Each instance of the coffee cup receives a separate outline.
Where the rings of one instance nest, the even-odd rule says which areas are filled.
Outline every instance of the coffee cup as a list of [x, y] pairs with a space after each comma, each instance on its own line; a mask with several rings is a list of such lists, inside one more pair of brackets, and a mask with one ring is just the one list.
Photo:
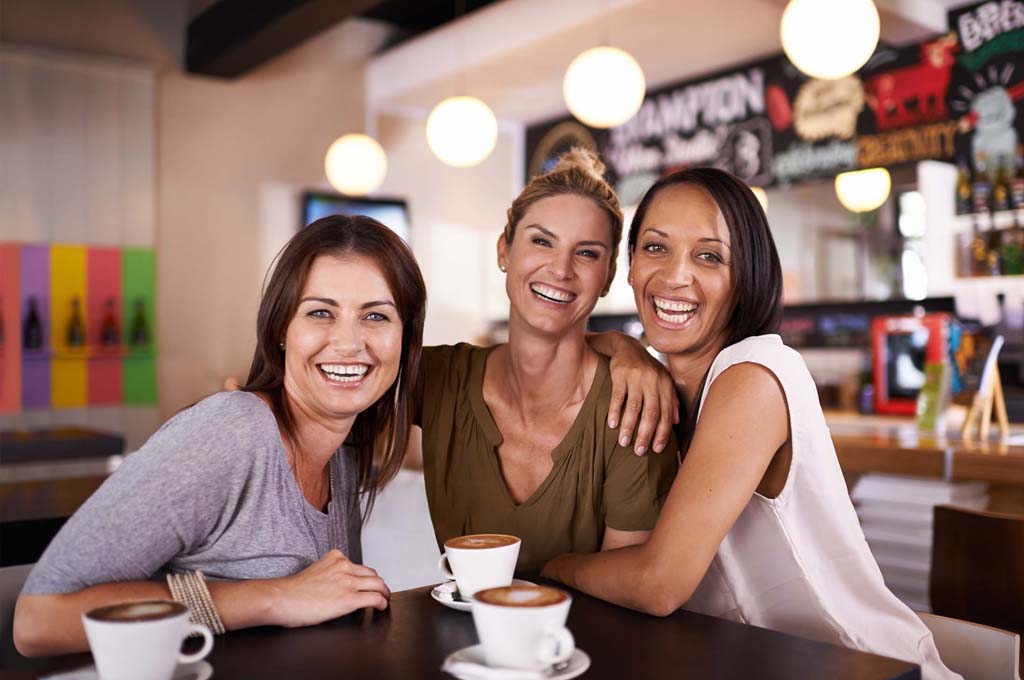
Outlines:
[[476, 534], [449, 539], [444, 543], [445, 552], [440, 556], [439, 565], [440, 569], [447, 577], [455, 580], [460, 594], [467, 599], [481, 589], [508, 585], [512, 582], [521, 543], [518, 537], [502, 534]]
[[[110, 605], [90, 610], [82, 615], [82, 621], [100, 680], [169, 680], [174, 674], [176, 665], [197, 662], [208, 655], [213, 645], [213, 635], [206, 626], [189, 622], [189, 609], [177, 601], [151, 600]], [[183, 640], [194, 631], [200, 633], [204, 639], [202, 648], [194, 654], [182, 654], [180, 650]]]
[[475, 626], [488, 666], [494, 667], [543, 671], [556, 664], [568, 661], [575, 650], [574, 638], [565, 625], [572, 597], [564, 591], [548, 586], [526, 585], [514, 585], [485, 589], [477, 592], [473, 598], [471, 608]]

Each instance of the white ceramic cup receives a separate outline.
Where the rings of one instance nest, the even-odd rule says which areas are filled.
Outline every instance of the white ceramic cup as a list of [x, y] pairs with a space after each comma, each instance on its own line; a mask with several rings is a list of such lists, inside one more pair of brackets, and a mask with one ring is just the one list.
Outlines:
[[[455, 580], [460, 594], [467, 599], [480, 589], [508, 585], [512, 582], [521, 543], [518, 537], [500, 534], [478, 534], [453, 538], [445, 542], [445, 550], [439, 561], [439, 568], [447, 577]], [[515, 540], [507, 544], [487, 548], [485, 538], [496, 537]], [[469, 544], [476, 539], [481, 547], [457, 547]]]
[[[100, 680], [171, 680], [177, 665], [196, 662], [208, 656], [213, 646], [213, 635], [205, 625], [190, 623], [188, 608], [174, 601], [155, 600], [145, 602], [125, 603], [97, 608], [83, 614], [82, 621]], [[204, 638], [203, 647], [196, 654], [181, 654], [182, 641], [193, 632], [199, 632]]]
[[[471, 611], [487, 665], [498, 668], [525, 669], [543, 672], [555, 664], [568, 661], [575, 650], [574, 638], [565, 625], [572, 599], [568, 594], [560, 591], [565, 597], [564, 601], [542, 606], [513, 606], [483, 602], [479, 598], [480, 592], [473, 598]], [[527, 590], [528, 586], [515, 589]]]

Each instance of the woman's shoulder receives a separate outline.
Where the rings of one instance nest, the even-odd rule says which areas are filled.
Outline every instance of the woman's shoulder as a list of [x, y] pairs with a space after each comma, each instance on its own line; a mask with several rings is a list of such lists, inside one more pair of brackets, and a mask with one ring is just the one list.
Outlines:
[[743, 363], [756, 363], [764, 366], [774, 373], [806, 372], [806, 366], [801, 355], [795, 350], [784, 344], [780, 336], [775, 334], [748, 337], [724, 348], [719, 352], [712, 365], [710, 378], [717, 376], [733, 365]]
[[164, 448], [205, 450], [222, 448], [237, 451], [258, 449], [261, 444], [275, 444], [279, 437], [279, 433], [274, 416], [268, 405], [257, 394], [241, 391], [232, 391], [213, 394], [182, 410], [166, 422], [142, 448]]

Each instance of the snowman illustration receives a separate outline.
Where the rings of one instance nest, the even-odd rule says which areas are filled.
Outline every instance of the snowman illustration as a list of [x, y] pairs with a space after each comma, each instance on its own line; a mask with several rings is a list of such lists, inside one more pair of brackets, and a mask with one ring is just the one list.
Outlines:
[[1013, 99], [1005, 87], [996, 85], [980, 93], [974, 97], [971, 108], [974, 125], [972, 140], [972, 155], [975, 167], [983, 167], [987, 159], [996, 159], [1014, 156], [1018, 138], [1014, 125], [1016, 110]]

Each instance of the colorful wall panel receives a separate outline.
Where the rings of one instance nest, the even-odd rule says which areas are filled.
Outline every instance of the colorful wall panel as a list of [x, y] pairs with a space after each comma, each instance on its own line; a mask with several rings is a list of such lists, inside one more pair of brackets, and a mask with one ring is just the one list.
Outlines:
[[22, 408], [49, 408], [51, 404], [50, 323], [50, 247], [45, 245], [22, 245], [20, 249], [20, 329], [22, 349]]
[[123, 390], [122, 351], [122, 263], [121, 250], [114, 248], [89, 248], [87, 252], [87, 283], [86, 344], [89, 349], [87, 384], [87, 397], [89, 405], [109, 405], [121, 403]]
[[20, 276], [20, 248], [13, 244], [0, 244], [0, 412], [13, 412], [21, 410], [21, 344], [19, 336]]
[[155, 337], [155, 252], [150, 249], [126, 249], [122, 251], [124, 305], [123, 309], [125, 357], [123, 365], [123, 402], [129, 405], [151, 405], [157, 402], [155, 357], [156, 353]]
[[51, 325], [51, 342], [54, 354], [51, 369], [51, 403], [54, 408], [84, 407], [87, 403], [87, 378], [88, 368], [86, 342], [85, 312], [87, 304], [86, 247], [54, 244], [50, 249], [51, 297], [50, 315]]

